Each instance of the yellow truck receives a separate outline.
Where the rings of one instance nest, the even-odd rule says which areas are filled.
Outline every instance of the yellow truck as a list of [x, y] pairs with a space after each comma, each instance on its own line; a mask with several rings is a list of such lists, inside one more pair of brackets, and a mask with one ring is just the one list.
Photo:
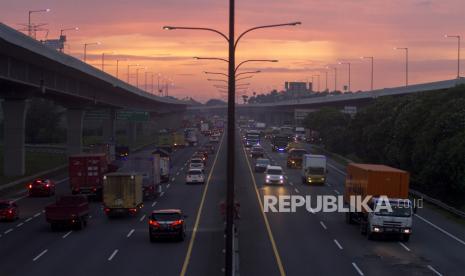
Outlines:
[[138, 213], [143, 206], [143, 175], [136, 173], [128, 173], [119, 172], [115, 173], [109, 173], [104, 176], [103, 187], [103, 200], [104, 210], [108, 217], [119, 215], [128, 215], [126, 214], [134, 215]]
[[173, 133], [173, 148], [184, 148], [186, 145], [185, 135], [182, 133]]

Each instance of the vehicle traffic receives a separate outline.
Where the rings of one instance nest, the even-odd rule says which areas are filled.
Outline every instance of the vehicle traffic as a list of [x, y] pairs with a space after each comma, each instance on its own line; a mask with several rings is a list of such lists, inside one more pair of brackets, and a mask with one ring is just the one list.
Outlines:
[[303, 160], [303, 156], [308, 153], [307, 150], [306, 150], [302, 148], [292, 148], [288, 150], [288, 155], [287, 159], [286, 164], [288, 168], [301, 168]]
[[19, 210], [17, 204], [11, 201], [4, 200], [0, 200], [0, 221], [14, 221], [18, 219], [19, 219]]
[[323, 185], [326, 183], [327, 165], [327, 161], [326, 156], [322, 155], [308, 154], [304, 154], [303, 157], [302, 167], [301, 171], [302, 181], [303, 184], [307, 183], [310, 184], [318, 183]]
[[189, 169], [186, 174], [185, 180], [186, 184], [204, 184], [205, 182], [205, 177], [204, 173], [202, 169]]
[[275, 184], [280, 185], [284, 185], [284, 176], [283, 171], [281, 166], [277, 166], [269, 165], [266, 167], [265, 176], [265, 184], [267, 185], [271, 185]]
[[62, 227], [71, 227], [76, 230], [81, 230], [87, 226], [88, 218], [90, 210], [88, 201], [85, 196], [79, 195], [66, 195], [58, 198], [54, 203], [50, 204], [45, 207], [45, 213], [46, 221], [50, 224], [52, 231], [56, 231]]
[[263, 158], [257, 158], [255, 162], [255, 164], [254, 168], [255, 172], [263, 173], [271, 163], [269, 159]]
[[138, 213], [143, 206], [143, 186], [142, 188], [143, 178], [142, 174], [121, 172], [119, 173], [112, 173], [106, 174], [104, 178], [103, 195], [103, 206], [105, 214], [109, 217], [113, 217], [119, 215], [134, 215]]
[[180, 241], [184, 241], [186, 234], [185, 227], [185, 217], [180, 209], [164, 209], [162, 210], [156, 210], [151, 213], [149, 220], [149, 234], [150, 242], [155, 242], [159, 238], [175, 238]]
[[36, 179], [27, 185], [28, 193], [30, 197], [41, 196], [50, 196], [55, 195], [56, 186], [54, 181], [53, 181], [49, 179], [42, 179], [38, 178], [40, 179]]

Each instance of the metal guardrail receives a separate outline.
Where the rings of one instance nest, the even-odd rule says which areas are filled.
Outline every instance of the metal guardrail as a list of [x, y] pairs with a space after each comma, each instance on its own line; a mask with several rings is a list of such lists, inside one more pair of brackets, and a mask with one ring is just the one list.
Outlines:
[[[451, 206], [439, 200], [429, 196], [421, 192], [417, 191], [413, 189], [409, 189], [409, 194], [410, 194], [415, 197], [421, 198], [425, 201], [432, 204], [461, 218], [465, 219], [465, 212]], [[336, 156], [336, 157], [349, 163], [355, 163], [355, 162], [340, 155], [330, 152], [323, 148], [318, 146], [312, 145], [312, 147], [314, 147], [332, 156]]]

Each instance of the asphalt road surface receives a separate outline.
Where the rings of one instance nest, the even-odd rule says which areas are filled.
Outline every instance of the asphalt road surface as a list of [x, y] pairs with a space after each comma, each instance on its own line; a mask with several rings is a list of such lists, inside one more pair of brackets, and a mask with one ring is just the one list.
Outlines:
[[[163, 194], [153, 201], [146, 201], [140, 214], [118, 219], [108, 219], [103, 212], [101, 203], [91, 202], [91, 216], [88, 227], [81, 231], [65, 230], [53, 233], [45, 219], [43, 208], [55, 198], [32, 198], [12, 194], [20, 208], [20, 220], [10, 223], [0, 222], [0, 275], [144, 275], [222, 275], [224, 264], [224, 224], [219, 205], [225, 200], [226, 182], [226, 137], [217, 146], [217, 154], [209, 156], [207, 170], [208, 181], [203, 185], [186, 185], [184, 181], [187, 162], [197, 148], [191, 147], [177, 150], [173, 156], [172, 174], [169, 183], [163, 185]], [[286, 168], [285, 163], [286, 154], [272, 152], [268, 143], [264, 143], [266, 154], [274, 163], [283, 167], [285, 171], [285, 184], [281, 186], [264, 186], [264, 175], [253, 171], [253, 160], [248, 155], [238, 137], [236, 143], [236, 198], [240, 205], [240, 218], [236, 222], [238, 227], [239, 261], [240, 275], [461, 275], [465, 275], [465, 227], [447, 218], [442, 214], [430, 208], [420, 209], [414, 220], [413, 234], [409, 242], [403, 243], [396, 240], [369, 240], [361, 235], [356, 225], [346, 225], [343, 213], [309, 213], [303, 207], [294, 213], [263, 213], [263, 195], [342, 195], [345, 176], [344, 168], [330, 159], [328, 182], [326, 186], [310, 186], [301, 183], [300, 170]], [[164, 241], [149, 243], [147, 216], [153, 209], [181, 208], [187, 216], [187, 236], [184, 242]], [[124, 170], [148, 170], [149, 163], [145, 162], [153, 148], [133, 154], [124, 166]], [[70, 194], [68, 181], [66, 177], [58, 180], [57, 194]]]

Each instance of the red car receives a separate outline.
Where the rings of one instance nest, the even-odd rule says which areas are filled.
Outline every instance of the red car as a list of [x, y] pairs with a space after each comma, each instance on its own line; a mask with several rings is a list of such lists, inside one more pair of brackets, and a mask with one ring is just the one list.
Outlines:
[[28, 184], [27, 189], [28, 187], [29, 196], [50, 196], [55, 194], [55, 184], [52, 180], [46, 179], [37, 179], [32, 182]]
[[16, 204], [16, 203], [8, 201], [0, 201], [0, 221], [4, 220], [7, 221], [13, 221], [19, 218], [19, 212], [18, 207]]

